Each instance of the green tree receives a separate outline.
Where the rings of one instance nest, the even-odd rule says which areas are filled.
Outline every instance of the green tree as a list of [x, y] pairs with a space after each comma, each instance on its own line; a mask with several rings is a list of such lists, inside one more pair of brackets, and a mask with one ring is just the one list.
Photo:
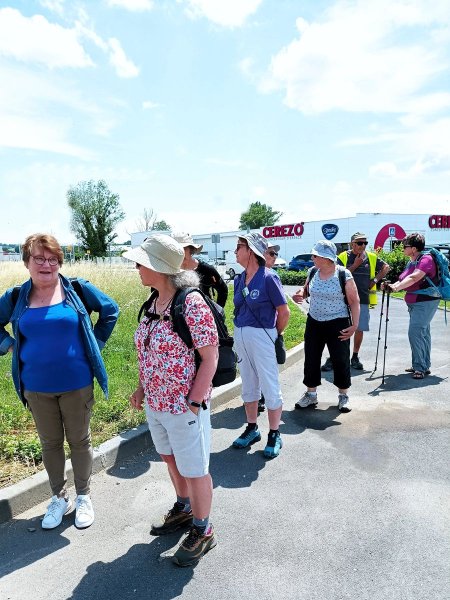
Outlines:
[[67, 195], [68, 205], [72, 212], [70, 227], [84, 249], [90, 251], [90, 255], [94, 257], [105, 257], [108, 252], [108, 245], [118, 236], [114, 232], [115, 226], [125, 218], [125, 214], [120, 206], [118, 194], [113, 194], [109, 189], [105, 181], [101, 180], [97, 182], [91, 180], [81, 182], [68, 190]]
[[154, 222], [152, 226], [152, 230], [163, 231], [170, 231], [171, 229], [170, 225], [164, 220], [159, 220]]
[[249, 228], [250, 229], [254, 229], [266, 226], [270, 226], [275, 224], [279, 220], [283, 213], [279, 211], [274, 211], [271, 206], [256, 201], [250, 204], [248, 210], [242, 213], [240, 218], [239, 229], [242, 230]]

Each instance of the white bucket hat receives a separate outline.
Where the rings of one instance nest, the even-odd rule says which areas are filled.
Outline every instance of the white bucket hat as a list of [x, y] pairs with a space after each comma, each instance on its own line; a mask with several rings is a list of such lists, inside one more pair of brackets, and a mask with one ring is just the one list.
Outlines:
[[201, 244], [196, 244], [194, 241], [192, 236], [188, 233], [175, 233], [177, 234], [173, 234], [173, 238], [183, 246], [183, 248], [190, 247], [192, 247], [199, 252], [203, 249], [203, 245]]
[[171, 275], [178, 274], [184, 270], [180, 268], [184, 258], [184, 249], [176, 240], [169, 236], [160, 234], [155, 234], [150, 236], [139, 246], [125, 252], [122, 257], [135, 262], [145, 267], [147, 267], [159, 273]]
[[268, 250], [272, 250], [276, 252], [277, 253], [279, 253], [280, 249], [280, 246], [278, 245], [268, 245]]
[[326, 240], [319, 240], [314, 246], [310, 254], [320, 257], [328, 259], [336, 263], [337, 259], [336, 252], [337, 254], [337, 249], [334, 243], [330, 241]]
[[248, 244], [250, 249], [257, 255], [265, 260], [264, 254], [268, 248], [267, 240], [262, 236], [258, 233], [248, 233], [237, 236], [240, 238], [246, 240]]

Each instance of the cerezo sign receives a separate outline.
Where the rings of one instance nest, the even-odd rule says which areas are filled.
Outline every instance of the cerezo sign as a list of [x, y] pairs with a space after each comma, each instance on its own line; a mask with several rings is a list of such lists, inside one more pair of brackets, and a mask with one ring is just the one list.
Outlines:
[[262, 233], [263, 237], [268, 238], [286, 238], [301, 237], [304, 232], [304, 222], [300, 222], [295, 224], [270, 226], [264, 227]]
[[428, 222], [429, 224], [430, 229], [450, 229], [450, 215], [431, 215]]

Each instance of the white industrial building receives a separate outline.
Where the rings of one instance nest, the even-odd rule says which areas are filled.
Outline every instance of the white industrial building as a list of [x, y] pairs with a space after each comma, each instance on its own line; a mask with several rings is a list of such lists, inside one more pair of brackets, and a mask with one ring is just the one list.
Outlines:
[[[288, 261], [294, 256], [301, 253], [309, 253], [315, 242], [320, 239], [332, 240], [340, 251], [347, 249], [352, 234], [358, 231], [365, 233], [372, 249], [380, 248], [390, 250], [394, 241], [400, 240], [407, 234], [418, 231], [425, 236], [427, 245], [450, 244], [450, 215], [422, 214], [358, 213], [351, 217], [306, 222], [302, 221], [265, 227], [255, 230], [268, 239], [269, 243], [280, 245], [280, 255]], [[202, 254], [206, 258], [230, 261], [230, 254], [235, 250], [237, 237], [243, 232], [231, 231], [203, 234], [198, 234], [191, 232], [196, 243], [203, 244]], [[132, 233], [131, 240], [132, 247], [140, 244], [151, 232]]]

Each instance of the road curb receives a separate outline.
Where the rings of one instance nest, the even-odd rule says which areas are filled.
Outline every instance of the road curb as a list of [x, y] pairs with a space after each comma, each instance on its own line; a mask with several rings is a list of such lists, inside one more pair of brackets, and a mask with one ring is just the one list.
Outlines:
[[[8, 521], [19, 514], [48, 499], [50, 494], [48, 480], [46, 471], [41, 471], [13, 485], [0, 489], [0, 524]], [[146, 423], [126, 431], [105, 442], [98, 447], [94, 448], [93, 469], [93, 474], [112, 467], [117, 462], [146, 449], [153, 447], [152, 441]], [[241, 379], [237, 378], [234, 382], [213, 390], [211, 405], [213, 412], [222, 405], [230, 401], [241, 393]], [[303, 358], [304, 354], [304, 344], [303, 343], [288, 351], [285, 364], [280, 366], [281, 372]], [[73, 486], [73, 473], [70, 460], [66, 460], [66, 469], [68, 486]]]

